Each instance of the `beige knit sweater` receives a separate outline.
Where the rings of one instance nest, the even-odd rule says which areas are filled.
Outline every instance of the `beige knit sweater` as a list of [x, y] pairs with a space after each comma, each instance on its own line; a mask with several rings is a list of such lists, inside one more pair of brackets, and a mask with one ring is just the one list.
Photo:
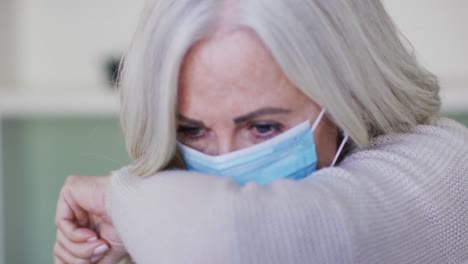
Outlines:
[[197, 264], [266, 263], [369, 264], [385, 263], [406, 264], [451, 264], [468, 263], [468, 129], [453, 121], [442, 118], [431, 125], [420, 126], [403, 134], [382, 136], [373, 140], [370, 148], [351, 153], [338, 167], [323, 169], [300, 181], [278, 180], [265, 187], [249, 184], [241, 187], [226, 178], [179, 171], [162, 172], [145, 179], [129, 174], [126, 168], [114, 172], [107, 196], [108, 211], [128, 251], [138, 264], [173, 264], [192, 263]]

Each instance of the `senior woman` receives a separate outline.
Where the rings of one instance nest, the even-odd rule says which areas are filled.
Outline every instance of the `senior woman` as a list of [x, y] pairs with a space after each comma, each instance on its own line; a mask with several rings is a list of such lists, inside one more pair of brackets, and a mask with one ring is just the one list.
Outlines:
[[125, 57], [120, 83], [122, 104], [121, 119], [129, 154], [134, 162], [109, 177], [69, 177], [62, 190], [57, 207], [57, 239], [54, 251], [56, 263], [115, 263], [128, 254], [138, 263], [374, 263], [451, 264], [468, 263], [468, 131], [455, 121], [437, 118], [440, 103], [437, 79], [420, 66], [404, 44], [381, 3], [376, 0], [242, 0], [234, 1], [206, 0], [154, 0], [148, 2], [133, 42]]

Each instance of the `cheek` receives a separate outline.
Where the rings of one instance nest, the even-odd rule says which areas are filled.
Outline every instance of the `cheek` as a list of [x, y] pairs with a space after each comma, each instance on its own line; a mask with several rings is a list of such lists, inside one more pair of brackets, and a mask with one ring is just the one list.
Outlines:
[[335, 156], [337, 151], [337, 147], [338, 131], [334, 125], [332, 125], [325, 121], [325, 122], [320, 124], [316, 130], [314, 134], [319, 162], [318, 167], [320, 168], [329, 166], [333, 160]]

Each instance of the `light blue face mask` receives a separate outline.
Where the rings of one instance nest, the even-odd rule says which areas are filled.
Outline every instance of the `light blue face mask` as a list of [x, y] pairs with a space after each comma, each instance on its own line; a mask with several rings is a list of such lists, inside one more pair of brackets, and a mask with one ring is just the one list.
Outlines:
[[[325, 112], [323, 109], [311, 128], [309, 121], [306, 121], [271, 139], [244, 149], [217, 156], [211, 156], [188, 147], [180, 143], [178, 144], [187, 170], [230, 178], [242, 185], [248, 182], [253, 181], [261, 185], [265, 185], [276, 179], [285, 178], [298, 180], [306, 177], [316, 170], [318, 158], [313, 133], [320, 122]], [[346, 136], [336, 155], [332, 165], [334, 165], [347, 140]]]

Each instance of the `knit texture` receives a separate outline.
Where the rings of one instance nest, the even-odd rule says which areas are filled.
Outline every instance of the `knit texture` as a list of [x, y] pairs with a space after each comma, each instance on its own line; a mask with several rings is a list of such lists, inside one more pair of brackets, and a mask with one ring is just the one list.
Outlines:
[[429, 125], [422, 125], [399, 134], [381, 136], [373, 140], [369, 148], [351, 153], [336, 167], [319, 170], [303, 180], [277, 180], [263, 187], [251, 182], [242, 187], [226, 178], [181, 171], [165, 171], [146, 178], [134, 176], [125, 168], [114, 171], [107, 195], [107, 208], [116, 228], [133, 259], [139, 264], [230, 263], [256, 264], [260, 263], [374, 264], [380, 263], [411, 264], [468, 264], [468, 129], [449, 119], [440, 119]]

